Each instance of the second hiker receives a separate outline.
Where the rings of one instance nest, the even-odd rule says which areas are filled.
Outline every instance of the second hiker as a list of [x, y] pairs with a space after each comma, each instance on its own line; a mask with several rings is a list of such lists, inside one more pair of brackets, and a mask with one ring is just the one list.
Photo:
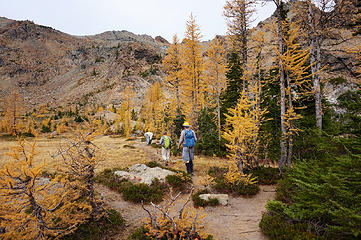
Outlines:
[[169, 136], [167, 136], [167, 132], [165, 131], [164, 131], [159, 143], [157, 144], [162, 145], [162, 157], [166, 164], [167, 165], [168, 165], [170, 157], [170, 151], [172, 142]]

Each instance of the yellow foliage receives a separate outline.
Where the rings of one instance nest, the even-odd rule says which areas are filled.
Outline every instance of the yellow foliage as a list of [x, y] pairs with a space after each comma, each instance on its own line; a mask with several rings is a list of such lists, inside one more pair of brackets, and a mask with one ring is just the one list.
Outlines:
[[19, 138], [18, 146], [13, 148], [8, 155], [14, 160], [6, 165], [0, 171], [0, 217], [1, 215], [0, 228], [5, 228], [5, 233], [1, 234], [4, 239], [42, 239], [59, 236], [73, 231], [77, 225], [85, 220], [87, 216], [82, 212], [87, 206], [84, 204], [78, 204], [74, 201], [79, 195], [71, 188], [69, 188], [69, 184], [65, 178], [58, 176], [45, 181], [40, 179], [42, 173], [44, 168], [44, 164], [39, 165], [35, 164], [34, 159], [37, 154], [35, 150], [36, 142], [29, 143]]
[[146, 96], [143, 103], [143, 107], [141, 111], [142, 117], [144, 121], [145, 125], [145, 130], [150, 131], [156, 134], [161, 134], [165, 128], [164, 115], [165, 114], [164, 105], [165, 99], [159, 82], [155, 82], [150, 88], [148, 88]]
[[199, 27], [195, 22], [195, 18], [191, 15], [189, 20], [186, 25], [186, 31], [185, 35], [184, 44], [182, 48], [182, 67], [181, 74], [183, 97], [182, 103], [184, 104], [184, 110], [186, 118], [190, 120], [192, 125], [196, 127], [197, 125], [197, 120], [200, 110], [204, 107], [205, 103], [204, 93], [206, 92], [206, 85], [204, 79], [202, 75], [203, 71], [203, 62], [200, 43], [201, 35]]
[[205, 188], [210, 190], [213, 185], [215, 185], [215, 181], [214, 183], [215, 178], [211, 176], [207, 175], [205, 176], [201, 176], [199, 179], [198, 184], [204, 187]]
[[252, 177], [252, 174], [245, 174], [241, 173], [235, 161], [232, 161], [231, 164], [230, 164], [227, 172], [224, 176], [226, 183], [233, 184], [241, 184], [245, 186], [246, 186], [258, 183], [257, 182], [257, 177]]
[[166, 237], [166, 239], [176, 239], [176, 235], [180, 235], [183, 240], [187, 236], [196, 234], [203, 238], [206, 238], [208, 234], [204, 232], [203, 226], [200, 226], [199, 221], [206, 216], [202, 213], [203, 209], [199, 207], [198, 212], [195, 208], [188, 206], [189, 201], [193, 190], [192, 191], [188, 198], [180, 209], [180, 210], [176, 212], [176, 215], [170, 215], [173, 213], [172, 208], [174, 207], [179, 194], [174, 197], [171, 192], [169, 199], [165, 200], [165, 203], [160, 206], [151, 203], [154, 209], [155, 210], [151, 212], [143, 206], [143, 209], [146, 210], [149, 216], [145, 221], [146, 221], [145, 227], [148, 231], [147, 236], [151, 237], [155, 237], [159, 238]]
[[176, 109], [180, 109], [180, 96], [182, 95], [181, 80], [181, 71], [182, 67], [181, 62], [181, 46], [178, 40], [176, 34], [173, 38], [173, 42], [169, 47], [167, 51], [167, 55], [164, 58], [162, 64], [165, 71], [167, 73], [166, 80], [169, 84], [171, 89], [173, 92], [175, 96], [176, 101], [176, 105], [174, 106]]
[[19, 122], [23, 108], [23, 100], [22, 98], [17, 91], [13, 91], [5, 100], [5, 113], [4, 120], [5, 120], [3, 128], [6, 129], [7, 133], [15, 135], [19, 134], [21, 130], [19, 127]]
[[[229, 109], [229, 115], [226, 115], [226, 119], [225, 130], [222, 136], [229, 142], [226, 145], [230, 152], [229, 159], [236, 162], [240, 171], [243, 172], [243, 166], [252, 167], [257, 166], [259, 146], [260, 143], [259, 138], [260, 125], [264, 120], [263, 116], [267, 111], [259, 108], [257, 104], [259, 97], [256, 93], [258, 88], [257, 83], [253, 89], [250, 85], [249, 93], [243, 90], [237, 105], [234, 109]], [[250, 95], [253, 96], [251, 100]]]
[[117, 112], [119, 114], [119, 118], [116, 119], [115, 122], [116, 131], [120, 131], [120, 124], [122, 121], [123, 125], [124, 134], [128, 139], [131, 135], [132, 129], [132, 119], [133, 103], [134, 93], [131, 87], [130, 86], [126, 86], [122, 94], [123, 98], [122, 104], [120, 108]]

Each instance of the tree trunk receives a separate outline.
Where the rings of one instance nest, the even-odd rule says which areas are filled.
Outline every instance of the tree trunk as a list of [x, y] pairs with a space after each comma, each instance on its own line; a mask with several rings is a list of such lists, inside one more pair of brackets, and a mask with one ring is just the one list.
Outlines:
[[180, 109], [180, 103], [179, 88], [179, 80], [180, 79], [176, 78], [176, 83], [175, 81], [176, 87], [175, 85], [176, 91], [177, 106], [177, 110]]
[[316, 53], [316, 65], [314, 78], [314, 85], [315, 97], [316, 125], [319, 130], [322, 130], [322, 95], [320, 83], [320, 77], [319, 72], [321, 68], [321, 64], [320, 43], [318, 38], [317, 37], [315, 41]]
[[[285, 115], [285, 86], [284, 69], [282, 61], [280, 57], [279, 62], [280, 81], [281, 103], [281, 109], [280, 113], [281, 121], [281, 137], [280, 142], [281, 154], [279, 164], [279, 169], [281, 173], [286, 162], [287, 155], [286, 142], [286, 136]], [[282, 28], [281, 7], [281, 1], [278, 1], [277, 9], [278, 27], [278, 50], [281, 55], [283, 52], [283, 37]]]
[[218, 140], [221, 140], [221, 127], [220, 104], [220, 90], [219, 75], [218, 68], [216, 72], [217, 78], [216, 89], [217, 99], [216, 97], [217, 119], [218, 136]]
[[320, 41], [316, 35], [315, 28], [314, 15], [311, 0], [307, 1], [308, 7], [309, 34], [311, 47], [310, 52], [310, 60], [314, 91], [315, 105], [316, 125], [318, 129], [322, 130], [322, 106], [321, 97], [320, 78], [319, 74], [321, 57], [320, 52]]
[[[289, 120], [289, 128], [288, 146], [288, 150], [287, 163], [288, 167], [291, 167], [292, 163], [293, 147], [293, 136], [291, 131], [289, 130], [293, 128], [293, 124], [292, 120]], [[291, 85], [289, 77], [289, 74], [287, 74], [287, 84], [289, 88], [288, 102], [289, 108], [290, 109], [294, 108], [293, 107], [291, 91]]]

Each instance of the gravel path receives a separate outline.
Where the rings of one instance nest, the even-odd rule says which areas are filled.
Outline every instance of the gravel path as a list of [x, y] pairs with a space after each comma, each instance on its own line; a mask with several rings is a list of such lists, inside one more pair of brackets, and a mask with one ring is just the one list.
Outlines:
[[[230, 197], [228, 206], [206, 207], [204, 210], [206, 217], [202, 220], [207, 232], [213, 235], [215, 239], [222, 240], [266, 240], [269, 238], [263, 234], [258, 226], [262, 216], [262, 212], [266, 209], [264, 207], [268, 200], [274, 199], [275, 193], [275, 186], [260, 186], [261, 190], [256, 196], [250, 197]], [[97, 185], [97, 191], [103, 194], [105, 203], [120, 212], [127, 222], [127, 229], [116, 239], [126, 239], [133, 230], [141, 225], [143, 219], [147, 217], [146, 213], [142, 208], [140, 204], [135, 204], [124, 201], [119, 193], [110, 190], [106, 187], [102, 185]], [[136, 146], [144, 151], [149, 159], [154, 160], [160, 160], [157, 150], [149, 146], [146, 146], [141, 143], [136, 144]], [[187, 199], [187, 194], [179, 196], [181, 201]], [[196, 174], [193, 178], [193, 182], [197, 183], [196, 179], [198, 179], [197, 172], [195, 172]]]

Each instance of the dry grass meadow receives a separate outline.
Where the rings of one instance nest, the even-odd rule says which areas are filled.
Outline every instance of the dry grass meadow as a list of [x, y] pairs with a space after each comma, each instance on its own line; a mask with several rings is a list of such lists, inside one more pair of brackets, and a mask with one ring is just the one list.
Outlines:
[[[157, 150], [150, 146], [146, 146], [146, 144], [138, 139], [128, 139], [101, 135], [96, 137], [93, 142], [100, 150], [99, 152], [101, 160], [96, 170], [98, 172], [108, 168], [125, 168], [138, 163], [145, 163], [151, 161], [161, 161], [160, 149]], [[70, 134], [58, 136], [54, 138], [49, 139], [47, 134], [42, 134], [35, 139], [33, 138], [28, 138], [27, 141], [31, 142], [35, 140], [37, 142], [36, 147], [37, 154], [35, 158], [35, 164], [45, 163], [46, 165], [44, 170], [51, 173], [57, 171], [58, 168], [64, 166], [61, 157], [51, 158], [52, 155], [58, 152], [60, 146], [66, 147], [70, 145], [68, 140], [72, 137]], [[205, 175], [210, 166], [226, 166], [226, 160], [217, 158], [199, 156], [195, 156], [195, 170], [200, 175]], [[10, 138], [0, 137], [0, 168], [13, 159], [6, 154], [6, 153], [12, 150], [10, 149], [17, 146], [17, 140], [14, 138]], [[178, 157], [171, 157], [173, 168], [177, 169], [186, 170], [180, 156]]]

